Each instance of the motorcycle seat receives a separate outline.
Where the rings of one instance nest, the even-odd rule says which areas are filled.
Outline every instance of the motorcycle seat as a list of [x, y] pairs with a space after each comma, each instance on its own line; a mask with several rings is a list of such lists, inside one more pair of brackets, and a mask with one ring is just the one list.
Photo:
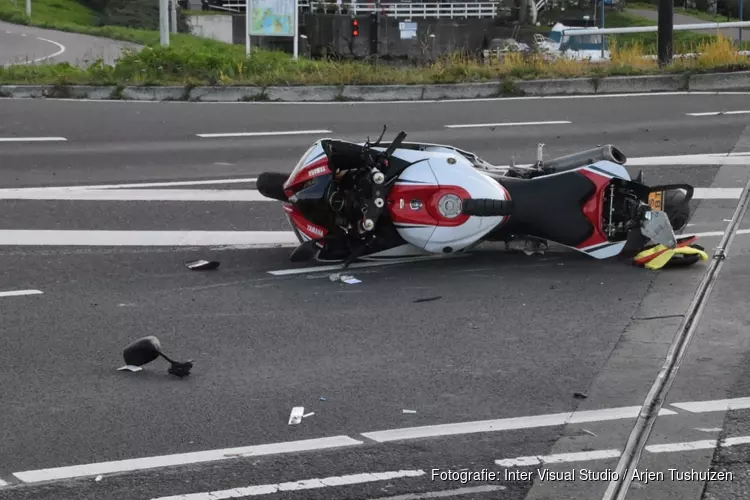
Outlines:
[[594, 226], [585, 215], [582, 208], [585, 203], [596, 191], [596, 185], [579, 172], [572, 171], [565, 173], [528, 179], [506, 178], [497, 181], [507, 189], [513, 204], [512, 212], [508, 228], [518, 234], [528, 235], [573, 247], [589, 238], [594, 230]]

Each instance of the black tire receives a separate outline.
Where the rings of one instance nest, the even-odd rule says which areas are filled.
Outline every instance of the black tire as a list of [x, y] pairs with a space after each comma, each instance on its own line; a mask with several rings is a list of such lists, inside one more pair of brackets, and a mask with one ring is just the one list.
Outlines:
[[283, 185], [286, 181], [289, 174], [273, 172], [265, 172], [260, 174], [256, 182], [257, 191], [264, 196], [278, 201], [287, 202], [288, 199], [283, 189]]
[[690, 211], [689, 202], [685, 202], [686, 196], [686, 192], [680, 189], [667, 191], [664, 204], [664, 210], [666, 213], [672, 226], [674, 231], [678, 231], [685, 228], [690, 218]]

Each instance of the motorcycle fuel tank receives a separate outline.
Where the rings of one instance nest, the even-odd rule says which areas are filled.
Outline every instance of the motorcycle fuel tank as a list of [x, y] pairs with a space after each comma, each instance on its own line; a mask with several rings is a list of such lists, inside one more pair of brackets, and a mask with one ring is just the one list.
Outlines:
[[432, 253], [448, 253], [460, 251], [474, 244], [505, 221], [506, 217], [501, 216], [487, 217], [468, 216], [461, 213], [462, 200], [473, 198], [508, 200], [508, 193], [500, 184], [475, 169], [468, 160], [459, 155], [440, 152], [429, 153], [400, 150], [395, 155], [405, 160], [415, 162], [400, 175], [388, 198], [388, 208], [394, 225], [402, 238], [409, 243]]

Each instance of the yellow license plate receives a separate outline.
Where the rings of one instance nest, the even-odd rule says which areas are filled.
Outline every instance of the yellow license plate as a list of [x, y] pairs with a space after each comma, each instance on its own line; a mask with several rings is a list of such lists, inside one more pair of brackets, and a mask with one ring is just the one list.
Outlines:
[[649, 206], [654, 210], [663, 211], [663, 198], [664, 192], [660, 191], [658, 192], [653, 192], [649, 193], [648, 202]]

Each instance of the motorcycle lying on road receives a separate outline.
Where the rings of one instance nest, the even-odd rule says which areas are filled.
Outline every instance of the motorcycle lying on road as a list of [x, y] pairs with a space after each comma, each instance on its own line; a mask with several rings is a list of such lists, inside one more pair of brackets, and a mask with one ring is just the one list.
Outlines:
[[376, 142], [355, 143], [336, 139], [319, 139], [305, 152], [291, 173], [264, 172], [257, 178], [257, 189], [262, 195], [283, 202], [287, 218], [300, 243], [289, 258], [296, 263], [313, 259], [323, 262], [341, 262], [345, 268], [356, 260], [385, 261], [419, 259], [429, 255], [463, 253], [486, 241], [524, 241], [538, 248], [553, 242], [600, 260], [629, 255], [641, 266], [660, 259], [661, 265], [688, 265], [706, 258], [702, 248], [694, 244], [695, 238], [678, 238], [674, 233], [686, 227], [694, 187], [684, 184], [648, 186], [643, 183], [643, 171], [633, 180], [623, 165], [628, 161], [623, 153], [610, 144], [544, 162], [540, 143], [535, 165], [495, 167], [472, 153], [451, 146], [417, 142], [404, 142], [407, 133], [401, 132], [391, 143], [381, 143], [386, 128]]

